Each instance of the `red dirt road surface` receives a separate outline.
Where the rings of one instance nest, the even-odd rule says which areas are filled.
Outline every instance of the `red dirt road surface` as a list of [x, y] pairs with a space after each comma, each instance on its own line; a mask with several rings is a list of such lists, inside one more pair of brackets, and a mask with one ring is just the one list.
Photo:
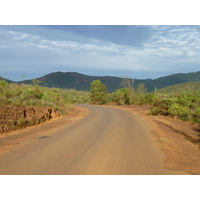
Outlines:
[[[114, 106], [116, 107], [80, 105], [76, 107], [74, 112], [67, 116], [46, 124], [29, 129], [8, 134], [0, 137], [0, 174], [26, 174], [37, 175], [50, 174], [71, 175], [69, 174], [88, 175], [159, 175], [188, 174], [200, 174], [199, 155], [199, 146], [190, 137], [190, 141], [184, 134], [180, 126], [185, 130], [191, 127], [180, 122], [172, 120], [168, 118], [149, 116], [145, 114], [146, 106]], [[173, 121], [177, 126], [172, 126]], [[195, 140], [196, 135], [192, 136]]]

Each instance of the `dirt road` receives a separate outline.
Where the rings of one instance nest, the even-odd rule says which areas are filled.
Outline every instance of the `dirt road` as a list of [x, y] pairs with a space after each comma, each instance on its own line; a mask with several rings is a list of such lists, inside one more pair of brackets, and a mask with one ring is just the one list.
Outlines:
[[[82, 105], [82, 107], [88, 109], [87, 115], [83, 117], [79, 116], [72, 119], [73, 123], [67, 123], [68, 118], [55, 121], [46, 125], [46, 131], [42, 130], [43, 126], [29, 130], [30, 136], [24, 131], [17, 135], [26, 135], [26, 139], [19, 139], [18, 144], [9, 146], [9, 141], [12, 141], [14, 136], [6, 137], [0, 139], [0, 145], [6, 144], [0, 154], [0, 174], [22, 174], [39, 175], [52, 174], [68, 175], [72, 174], [77, 175], [128, 175], [147, 175], [182, 174], [190, 174], [186, 172], [175, 170], [168, 170], [163, 168], [163, 161], [167, 156], [160, 150], [161, 146], [152, 132], [152, 128], [150, 123], [142, 118], [122, 109], [109, 107]], [[31, 133], [33, 134], [31, 138]]]

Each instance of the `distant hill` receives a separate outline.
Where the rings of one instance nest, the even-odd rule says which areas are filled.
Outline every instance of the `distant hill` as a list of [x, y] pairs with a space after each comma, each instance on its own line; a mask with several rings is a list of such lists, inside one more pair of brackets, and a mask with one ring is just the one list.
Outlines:
[[[55, 72], [36, 79], [43, 81], [43, 85], [50, 87], [73, 89], [85, 91], [89, 91], [91, 82], [98, 79], [104, 84], [106, 84], [108, 92], [112, 92], [122, 87], [121, 85], [122, 79], [123, 78], [108, 76], [91, 76], [85, 75], [75, 72]], [[184, 74], [184, 73], [175, 74], [155, 79], [136, 79], [134, 84], [136, 87], [138, 83], [143, 83], [147, 86], [148, 92], [154, 91], [155, 88], [159, 89], [173, 85], [182, 83], [187, 82], [196, 81], [200, 81], [200, 71], [198, 72]], [[25, 80], [23, 83], [28, 84], [32, 83], [32, 80]]]
[[3, 80], [7, 82], [8, 83], [15, 83], [15, 81], [12, 81], [8, 79], [6, 79], [0, 76], [0, 80]]
[[[85, 75], [75, 72], [57, 72], [49, 74], [39, 78], [37, 78], [37, 80], [41, 80], [45, 86], [50, 87], [64, 88], [73, 89], [85, 91], [89, 91], [91, 82], [98, 79], [104, 84], [106, 84], [108, 92], [109, 91], [110, 92], [114, 91], [119, 88], [120, 88], [120, 84], [122, 80], [122, 78], [107, 76], [102, 77], [98, 76], [91, 76]], [[32, 83], [32, 80], [25, 80], [24, 82], [25, 84], [29, 84]]]
[[173, 85], [183, 83], [185, 82], [200, 81], [200, 70], [199, 72], [187, 73], [180, 73], [167, 76], [152, 80], [148, 83], [145, 85], [149, 85], [148, 89], [151, 91], [153, 91], [155, 87], [158, 89], [159, 89]]
[[175, 94], [177, 95], [178, 93], [183, 94], [183, 92], [192, 92], [199, 91], [200, 89], [200, 81], [196, 82], [195, 81], [193, 82], [186, 82], [178, 84], [177, 84], [163, 88], [162, 88], [158, 90], [157, 89], [157, 93], [166, 94]]

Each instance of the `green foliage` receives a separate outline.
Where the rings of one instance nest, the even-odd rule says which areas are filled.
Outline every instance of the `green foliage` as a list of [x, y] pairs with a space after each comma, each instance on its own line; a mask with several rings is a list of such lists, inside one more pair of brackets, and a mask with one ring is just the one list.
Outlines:
[[122, 86], [124, 87], [115, 91], [117, 92], [111, 93], [113, 94], [109, 97], [109, 99], [110, 97], [109, 102], [113, 101], [112, 102], [117, 104], [118, 105], [128, 105], [132, 104], [132, 102], [134, 94], [134, 79], [127, 78], [123, 78], [121, 83], [121, 87]]
[[8, 91], [9, 87], [9, 85], [6, 81], [2, 80], [0, 80], [0, 93], [6, 95], [6, 93], [10, 92]]
[[153, 106], [149, 109], [148, 114], [159, 115], [167, 115], [172, 117], [176, 117], [182, 120], [185, 120], [190, 121], [194, 123], [200, 123], [200, 82], [190, 82], [192, 83], [187, 83], [175, 85], [167, 88], [156, 91], [155, 97], [156, 95], [156, 97], [153, 101]]
[[8, 84], [6, 81], [2, 80], [0, 80], [0, 86], [1, 88], [7, 86]]
[[134, 103], [137, 104], [143, 104], [147, 103], [148, 105], [148, 98], [151, 97], [146, 95], [147, 93], [147, 89], [145, 88], [145, 84], [141, 83], [136, 85], [138, 86], [137, 87], [135, 92], [135, 96]]
[[133, 91], [129, 88], [121, 88], [123, 89], [119, 89], [114, 93], [113, 98], [114, 96], [113, 101], [119, 105], [130, 105], [131, 103], [131, 101], [133, 97]]
[[107, 93], [106, 86], [105, 84], [101, 84], [101, 81], [99, 80], [95, 80], [91, 83], [90, 90], [90, 95], [91, 103], [94, 104], [101, 104], [99, 105], [107, 103], [108, 99], [107, 98]]
[[179, 104], [180, 103], [174, 102], [173, 102], [169, 108], [168, 111], [170, 116], [171, 115], [173, 117], [177, 116], [177, 117], [181, 119], [186, 120], [188, 119], [189, 110], [188, 107], [184, 107]]
[[32, 85], [37, 86], [42, 83], [43, 83], [43, 81], [36, 79], [32, 79]]
[[113, 101], [119, 105], [124, 105], [126, 101], [125, 97], [125, 93], [126, 93], [124, 89], [119, 89], [114, 93], [113, 98], [114, 96]]
[[143, 96], [145, 97], [141, 100], [141, 104], [152, 105], [154, 101], [155, 97], [155, 94], [153, 93], [147, 93]]
[[50, 88], [39, 86], [37, 82], [31, 85], [19, 84], [12, 83], [10, 84], [4, 80], [0, 79], [0, 105], [38, 106], [45, 107], [50, 107], [54, 108], [60, 112], [65, 113], [69, 109], [69, 104], [77, 104], [86, 103], [101, 104], [112, 103], [120, 105], [143, 104], [148, 104], [153, 106], [148, 110], [148, 114], [157, 115], [162, 115], [174, 117], [185, 120], [200, 124], [200, 82], [195, 82], [180, 84], [166, 88], [161, 90], [157, 90], [152, 93], [147, 93], [147, 91], [144, 84], [137, 84], [137, 87], [132, 87], [131, 82], [123, 82], [126, 87], [117, 90], [113, 93], [107, 94], [106, 86], [102, 84], [100, 80], [96, 80], [91, 83], [90, 93], [88, 92], [79, 91], [72, 89], [68, 89]]
[[73, 90], [69, 90], [56, 88], [52, 88], [42, 87], [38, 85], [38, 82], [34, 84], [30, 85], [20, 84], [13, 84], [15, 83], [9, 84], [1, 79], [0, 82], [0, 105], [10, 105], [27, 106], [31, 106], [50, 107], [54, 108], [62, 113], [67, 112], [65, 111], [69, 110], [69, 105], [72, 104], [89, 103], [90, 101], [89, 92], [85, 92]]
[[184, 95], [184, 94], [187, 95], [189, 91], [190, 92], [195, 93], [200, 89], [200, 82], [185, 82], [187, 83], [178, 84], [163, 88], [163, 89], [156, 90], [157, 93], [162, 94], [166, 94], [171, 96]]
[[200, 124], [200, 82], [193, 82], [180, 84], [168, 87], [160, 90], [156, 90], [151, 93], [147, 93], [147, 89], [145, 88], [145, 84], [142, 83], [137, 85], [134, 89], [129, 81], [125, 80], [122, 84], [127, 87], [119, 89], [115, 92], [108, 95], [108, 102], [112, 102], [119, 105], [128, 105], [135, 104], [139, 105], [142, 104], [151, 105], [151, 107], [147, 113], [153, 115], [161, 115], [175, 117], [184, 120], [189, 121]]
[[126, 79], [125, 78], [121, 84], [125, 87], [121, 89], [119, 89], [114, 93], [113, 93], [112, 97], [113, 102], [114, 102], [119, 105], [124, 105], [139, 104], [143, 104], [148, 103], [151, 99], [153, 95], [147, 94], [147, 91], [145, 87], [145, 84], [142, 83], [137, 85], [137, 88], [134, 88], [133, 85], [133, 78], [132, 80]]

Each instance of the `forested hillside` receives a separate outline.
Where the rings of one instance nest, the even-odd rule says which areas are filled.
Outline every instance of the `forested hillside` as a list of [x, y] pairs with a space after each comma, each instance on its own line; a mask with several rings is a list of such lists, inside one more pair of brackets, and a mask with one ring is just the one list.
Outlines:
[[[123, 87], [121, 84], [123, 78], [108, 76], [91, 76], [85, 75], [75, 72], [55, 72], [46, 75], [42, 77], [35, 79], [42, 81], [41, 85], [48, 87], [64, 88], [71, 89], [75, 89], [81, 91], [89, 91], [91, 82], [95, 80], [100, 80], [102, 84], [105, 84], [108, 92], [113, 92]], [[152, 92], [156, 87], [156, 89], [160, 89], [166, 87], [176, 84], [187, 82], [196, 81], [200, 81], [200, 71], [198, 72], [183, 74], [184, 73], [170, 75], [168, 76], [162, 77], [155, 79], [132, 79], [136, 88], [139, 83], [144, 83], [146, 87], [148, 92]], [[20, 83], [31, 84], [32, 80], [25, 80]], [[9, 83], [13, 81], [7, 80]]]

